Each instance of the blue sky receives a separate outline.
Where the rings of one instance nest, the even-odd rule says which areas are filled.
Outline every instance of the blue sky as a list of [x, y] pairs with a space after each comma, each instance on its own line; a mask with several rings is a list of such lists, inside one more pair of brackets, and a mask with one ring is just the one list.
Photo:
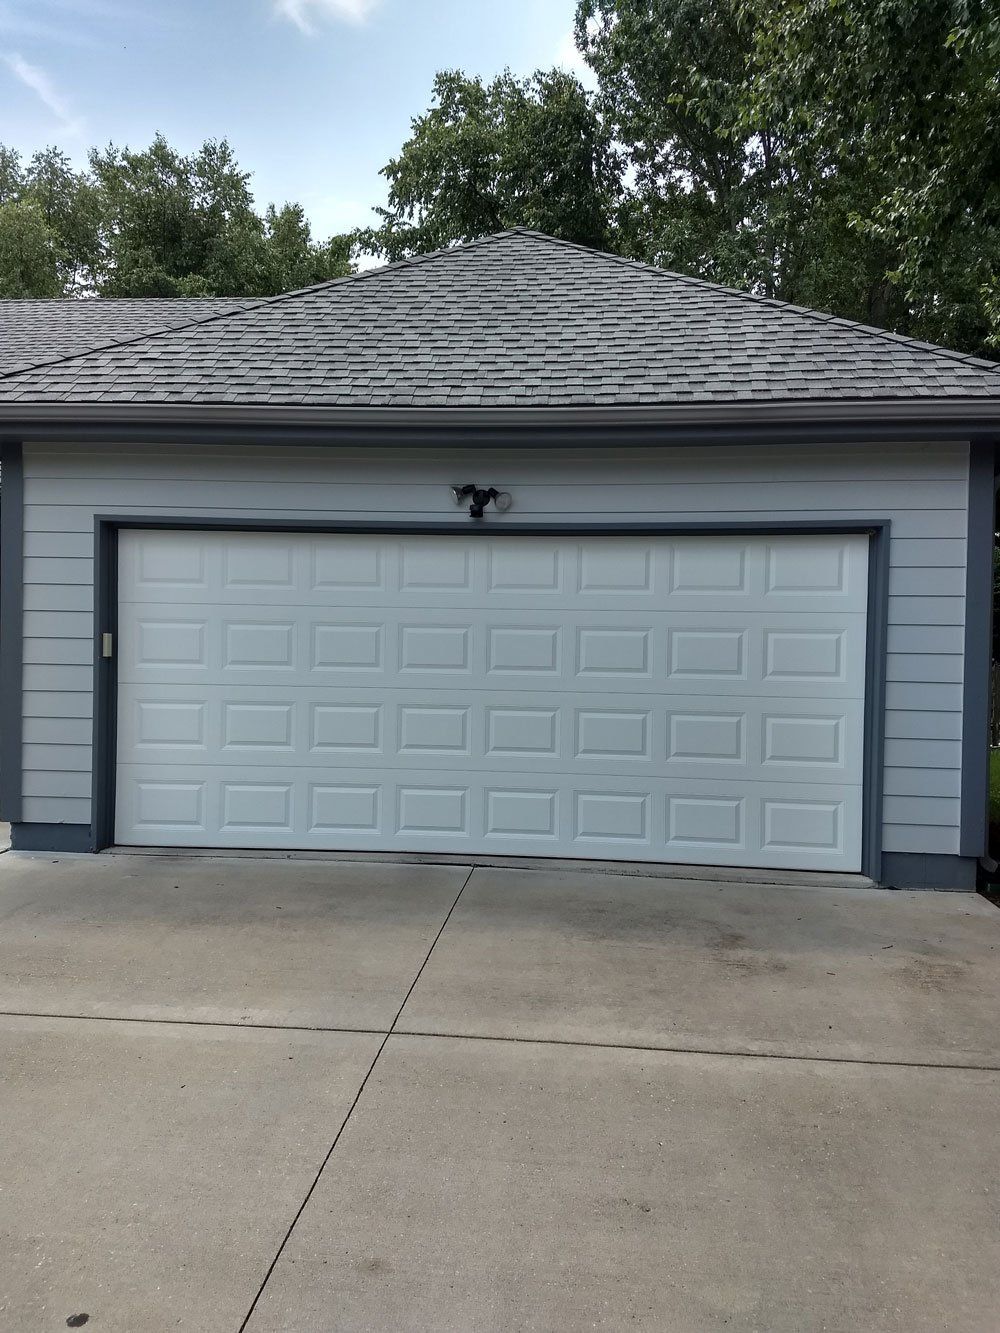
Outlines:
[[377, 172], [405, 141], [411, 118], [427, 108], [434, 72], [452, 66], [489, 77], [507, 66], [519, 74], [555, 64], [576, 67], [571, 34], [575, 0], [0, 0], [0, 141], [25, 153], [56, 143], [82, 166], [88, 146], [112, 142], [144, 147], [158, 130], [184, 151], [211, 137], [228, 137], [252, 182], [258, 205], [294, 199], [303, 204], [319, 237], [369, 221], [371, 204], [383, 201], [385, 184]]

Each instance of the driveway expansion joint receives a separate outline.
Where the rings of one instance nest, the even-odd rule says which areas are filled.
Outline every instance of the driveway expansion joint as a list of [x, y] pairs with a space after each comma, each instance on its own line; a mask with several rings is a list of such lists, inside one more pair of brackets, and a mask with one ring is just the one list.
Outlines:
[[299, 1220], [313, 1195], [351, 1117], [407, 1003], [448, 923], [464, 891], [475, 872], [475, 867], [471, 866], [444, 918], [397, 1011], [389, 1030], [385, 1033], [339, 1128], [310, 1185], [284, 1235], [244, 1318], [237, 1333], [244, 1333], [249, 1323]]
[[282, 1023], [241, 1022], [205, 1019], [194, 1019], [102, 1014], [2, 1009], [0, 1013], [0, 1018], [23, 1018], [149, 1025], [171, 1027], [219, 1028], [237, 1031], [274, 1031], [309, 1032], [348, 1035], [388, 1036], [389, 1030], [383, 1028], [371, 1028]]
[[821, 1063], [899, 1068], [1000, 1073], [1000, 1064], [971, 1063], [854, 1057], [819, 1054], [753, 1051], [693, 1046], [683, 1046], [547, 1037], [530, 1037], [494, 1034], [445, 1032], [393, 1028], [386, 1037], [419, 1038], [586, 1049], [632, 1051], [647, 1053], [699, 1056], [714, 1056], [723, 1059], [773, 1060], [786, 1062]]

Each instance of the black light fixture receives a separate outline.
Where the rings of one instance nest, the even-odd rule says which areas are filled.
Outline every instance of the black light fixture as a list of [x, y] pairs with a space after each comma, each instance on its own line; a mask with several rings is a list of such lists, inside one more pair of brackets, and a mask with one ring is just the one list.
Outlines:
[[451, 489], [456, 505], [461, 505], [466, 499], [470, 500], [469, 511], [470, 516], [477, 519], [483, 518], [485, 509], [492, 500], [498, 511], [504, 512], [511, 507], [512, 498], [509, 492], [499, 491], [495, 487], [481, 488], [473, 484], [453, 485]]

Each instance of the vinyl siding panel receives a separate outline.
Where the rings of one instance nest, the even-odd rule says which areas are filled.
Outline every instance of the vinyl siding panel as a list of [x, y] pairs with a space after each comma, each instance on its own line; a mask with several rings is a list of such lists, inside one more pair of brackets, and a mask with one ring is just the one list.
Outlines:
[[90, 819], [90, 797], [82, 799], [51, 797], [36, 798], [25, 795], [22, 804], [22, 817], [25, 822], [34, 823], [51, 823], [88, 824]]
[[892, 851], [957, 853], [958, 843], [965, 565], [969, 455], [966, 445], [851, 446], [828, 449], [649, 449], [537, 453], [460, 451], [276, 449], [27, 445], [25, 449], [25, 719], [25, 818], [44, 822], [89, 821], [94, 516], [111, 514], [239, 520], [426, 519], [467, 527], [469, 519], [449, 502], [448, 486], [471, 478], [511, 490], [518, 522], [746, 522], [862, 519], [891, 520], [885, 776], [884, 847]]

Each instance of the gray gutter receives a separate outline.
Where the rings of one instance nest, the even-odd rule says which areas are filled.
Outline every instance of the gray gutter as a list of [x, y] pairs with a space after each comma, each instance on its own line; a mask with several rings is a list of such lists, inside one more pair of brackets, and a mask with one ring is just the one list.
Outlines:
[[392, 441], [417, 444], [467, 440], [476, 442], [574, 444], [628, 435], [636, 442], [737, 443], [848, 439], [966, 439], [1000, 428], [1000, 395], [995, 399], [969, 398], [842, 401], [707, 402], [653, 406], [527, 407], [312, 407], [273, 405], [96, 403], [30, 404], [0, 401], [0, 439], [82, 441], [130, 439], [136, 442], [167, 442], [171, 439], [276, 443], [281, 438], [298, 442], [336, 443]]
[[861, 420], [1000, 423], [1000, 375], [997, 398], [876, 398], [846, 401], [840, 400], [707, 401], [659, 405], [565, 406], [531, 407], [498, 405], [486, 407], [344, 406], [319, 407], [269, 404], [157, 403], [32, 403], [0, 401], [0, 425], [91, 421], [170, 424], [255, 423], [325, 426], [360, 425], [592, 425], [734, 423], [855, 422]]

